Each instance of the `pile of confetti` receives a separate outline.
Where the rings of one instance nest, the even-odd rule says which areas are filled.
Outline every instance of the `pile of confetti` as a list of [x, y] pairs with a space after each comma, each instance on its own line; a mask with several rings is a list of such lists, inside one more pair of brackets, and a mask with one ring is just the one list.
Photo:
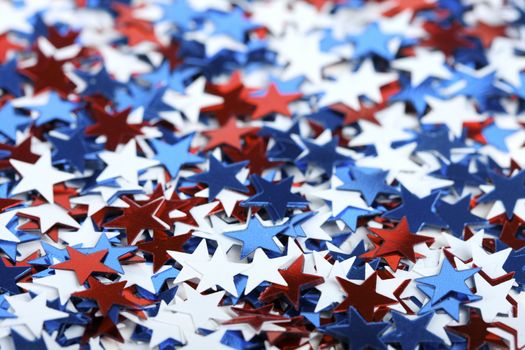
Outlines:
[[525, 349], [525, 168], [525, 0], [149, 0], [0, 0], [0, 349], [199, 349]]

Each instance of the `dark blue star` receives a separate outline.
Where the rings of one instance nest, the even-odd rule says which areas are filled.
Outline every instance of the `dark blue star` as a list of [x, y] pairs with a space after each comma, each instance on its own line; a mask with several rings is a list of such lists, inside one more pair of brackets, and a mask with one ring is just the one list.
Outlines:
[[296, 121], [287, 131], [283, 131], [265, 126], [259, 131], [259, 135], [272, 137], [276, 144], [268, 150], [268, 159], [274, 161], [293, 161], [304, 151], [295, 141], [291, 136], [300, 134], [299, 125]]
[[429, 313], [418, 318], [411, 320], [394, 311], [391, 315], [395, 325], [395, 330], [383, 336], [382, 339], [385, 343], [390, 343], [398, 344], [404, 350], [415, 350], [420, 345], [432, 343], [442, 343], [442, 339], [426, 329], [433, 316], [433, 313]]
[[444, 221], [452, 232], [457, 237], [461, 237], [465, 225], [476, 223], [484, 223], [485, 220], [472, 214], [470, 211], [470, 196], [466, 196], [456, 202], [457, 203], [451, 204], [447, 203], [441, 200], [437, 202], [436, 207], [438, 214]]
[[437, 132], [423, 133], [419, 134], [417, 138], [417, 146], [415, 151], [430, 151], [438, 153], [446, 159], [449, 159], [451, 155], [451, 150], [454, 148], [465, 147], [457, 140], [451, 141], [449, 135], [448, 129], [443, 129]]
[[175, 144], [171, 144], [158, 140], [152, 139], [151, 142], [156, 152], [155, 159], [159, 160], [173, 178], [177, 176], [181, 167], [186, 164], [192, 165], [200, 163], [204, 161], [204, 159], [196, 155], [192, 154], [189, 150], [193, 138], [193, 134], [184, 137], [176, 142]]
[[9, 267], [5, 265], [3, 260], [0, 259], [0, 276], [2, 276], [0, 279], [0, 286], [1, 288], [14, 294], [18, 294], [19, 292], [18, 288], [16, 284], [17, 283], [17, 279], [30, 270], [30, 268], [26, 267]]
[[470, 74], [470, 72], [462, 71], [456, 71], [452, 80], [444, 85], [449, 86], [461, 82], [462, 86], [461, 88], [454, 92], [453, 96], [465, 96], [473, 98], [475, 100], [482, 111], [489, 109], [503, 112], [504, 110], [499, 101], [500, 97], [504, 96], [503, 91], [498, 88], [493, 84], [496, 82], [496, 72], [492, 72], [481, 76]]
[[520, 199], [525, 197], [525, 170], [523, 170], [512, 177], [507, 177], [499, 175], [495, 173], [490, 173], [489, 175], [495, 187], [493, 190], [485, 194], [478, 199], [480, 203], [499, 200], [504, 206], [507, 218], [512, 218], [516, 202]]
[[248, 192], [248, 189], [236, 178], [236, 174], [249, 163], [246, 161], [227, 165], [223, 165], [219, 160], [212, 156], [209, 160], [209, 168], [208, 172], [197, 174], [188, 178], [188, 181], [203, 183], [207, 184], [209, 189], [209, 201], [213, 201], [220, 192], [224, 189], [236, 190], [242, 192]]
[[85, 81], [86, 85], [85, 89], [82, 92], [83, 95], [87, 95], [89, 96], [97, 94], [105, 97], [108, 99], [113, 100], [115, 96], [117, 89], [125, 87], [125, 85], [111, 78], [107, 71], [105, 67], [102, 67], [97, 73], [93, 74], [81, 71], [77, 71], [76, 74]]
[[348, 311], [348, 321], [335, 324], [326, 327], [326, 331], [337, 338], [341, 339], [348, 345], [348, 349], [353, 350], [358, 350], [370, 348], [377, 349], [387, 349], [380, 337], [387, 327], [388, 329], [388, 322], [368, 322], [358, 313], [354, 307], [350, 307]]
[[17, 70], [17, 59], [12, 59], [4, 64], [0, 66], [0, 88], [8, 92], [18, 98], [22, 93], [21, 87], [22, 79], [20, 75]]
[[26, 338], [15, 331], [11, 329], [11, 336], [14, 344], [14, 348], [16, 349], [33, 350], [46, 350], [48, 349], [42, 337], [31, 340], [26, 339]]
[[445, 178], [453, 181], [453, 186], [456, 192], [460, 195], [462, 194], [463, 190], [466, 185], [473, 185], [475, 186], [483, 183], [483, 179], [476, 173], [470, 173], [468, 161], [461, 161], [459, 162], [446, 164], [442, 163], [440, 169], [436, 172], [440, 175]]
[[324, 170], [325, 174], [330, 177], [332, 176], [333, 169], [335, 165], [340, 162], [348, 160], [348, 157], [338, 153], [336, 149], [338, 143], [338, 139], [339, 138], [335, 137], [321, 146], [317, 144], [304, 139], [302, 140], [308, 151], [308, 153], [303, 157], [296, 161], [299, 162], [303, 162], [312, 163]]
[[278, 183], [273, 183], [265, 180], [257, 175], [251, 175], [251, 184], [255, 187], [257, 194], [240, 203], [242, 207], [247, 207], [256, 206], [265, 208], [273, 222], [283, 219], [284, 218], [287, 208], [302, 208], [307, 206], [309, 202], [298, 195], [290, 193], [290, 191], [293, 181], [292, 177], [287, 178]]
[[378, 210], [371, 210], [351, 207], [347, 207], [334, 219], [342, 220], [351, 230], [355, 232], [357, 228], [358, 219], [365, 216], [371, 216], [382, 213]]
[[380, 30], [378, 23], [372, 23], [359, 35], [352, 36], [350, 40], [354, 42], [354, 57], [359, 58], [365, 58], [373, 54], [388, 60], [394, 59], [394, 55], [389, 48], [389, 42], [396, 36], [385, 34]]
[[243, 259], [258, 248], [266, 249], [280, 254], [281, 251], [273, 239], [276, 235], [286, 229], [286, 225], [272, 226], [263, 226], [258, 218], [253, 215], [248, 221], [246, 228], [238, 231], [226, 232], [223, 234], [226, 236], [243, 242], [240, 259]]
[[518, 250], [512, 250], [510, 254], [502, 267], [508, 272], [514, 272], [514, 276], [515, 280], [519, 283], [523, 291], [523, 286], [525, 283], [525, 247]]
[[382, 171], [375, 169], [370, 169], [351, 167], [350, 171], [352, 178], [347, 181], [343, 180], [345, 183], [337, 188], [340, 189], [360, 192], [368, 205], [372, 205], [372, 204], [379, 194], [398, 194], [399, 192], [393, 187], [387, 185], [385, 181], [388, 173], [388, 171]]
[[440, 194], [439, 192], [434, 193], [422, 198], [418, 197], [410, 192], [402, 186], [401, 188], [402, 204], [396, 208], [387, 212], [382, 216], [393, 219], [399, 220], [404, 216], [406, 216], [411, 231], [416, 232], [424, 225], [433, 225], [442, 227], [447, 225], [436, 215], [434, 206]]
[[54, 148], [53, 157], [53, 162], [66, 162], [81, 172], [84, 172], [85, 168], [85, 158], [87, 151], [87, 147], [85, 143], [85, 139], [83, 135], [83, 131], [81, 129], [77, 129], [70, 135], [68, 139], [65, 139], [52, 136], [48, 136], [49, 141], [53, 144]]

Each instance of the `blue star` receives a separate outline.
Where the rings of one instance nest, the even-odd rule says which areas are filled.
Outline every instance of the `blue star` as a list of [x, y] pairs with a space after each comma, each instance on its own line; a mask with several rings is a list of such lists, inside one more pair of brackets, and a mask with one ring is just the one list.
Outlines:
[[300, 134], [299, 125], [296, 121], [287, 131], [283, 131], [265, 126], [259, 131], [259, 135], [272, 137], [275, 141], [275, 145], [268, 151], [268, 158], [273, 161], [293, 161], [304, 151], [295, 141], [291, 136], [294, 134], [298, 135]]
[[459, 321], [459, 318], [461, 309], [461, 305], [467, 303], [482, 299], [480, 297], [472, 294], [468, 295], [461, 295], [446, 297], [439, 301], [432, 303], [433, 287], [426, 285], [418, 285], [418, 288], [431, 299], [417, 312], [421, 315], [429, 312], [441, 310], [445, 311], [446, 313], [457, 321]]
[[286, 225], [274, 226], [263, 226], [258, 218], [253, 215], [248, 221], [246, 228], [238, 231], [226, 232], [223, 234], [226, 236], [243, 242], [241, 254], [241, 260], [253, 252], [258, 248], [266, 249], [277, 253], [281, 253], [279, 246], [278, 247], [273, 238], [279, 233], [286, 229]]
[[451, 155], [451, 150], [454, 148], [465, 147], [458, 140], [450, 141], [448, 129], [443, 129], [439, 131], [431, 133], [422, 133], [418, 135], [417, 140], [417, 146], [415, 151], [432, 151], [437, 153], [444, 157], [444, 158], [449, 159]]
[[391, 60], [394, 58], [394, 54], [389, 50], [389, 42], [396, 36], [384, 34], [380, 29], [378, 23], [372, 23], [359, 35], [353, 36], [349, 39], [354, 42], [354, 57], [361, 59], [374, 54], [387, 60]]
[[39, 115], [35, 123], [37, 127], [50, 122], [58, 120], [68, 124], [74, 123], [75, 119], [72, 113], [74, 109], [78, 107], [76, 103], [74, 103], [61, 99], [57, 93], [51, 92], [48, 100], [45, 105], [30, 106], [31, 109], [37, 111]]
[[46, 254], [45, 255], [30, 261], [30, 264], [41, 265], [51, 265], [57, 262], [55, 261], [61, 262], [65, 261], [69, 256], [67, 252], [66, 248], [60, 249], [53, 246], [45, 242], [41, 242], [43, 248]]
[[351, 207], [346, 207], [335, 219], [341, 220], [353, 231], [355, 232], [357, 228], [358, 219], [361, 217], [379, 214], [381, 212], [378, 210], [371, 210], [359, 208]]
[[241, 203], [241, 206], [246, 207], [255, 206], [260, 207], [264, 207], [268, 213], [271, 219], [275, 222], [284, 218], [287, 208], [302, 208], [307, 206], [309, 202], [298, 195], [290, 193], [290, 190], [293, 183], [293, 177], [289, 177], [278, 183], [273, 183], [265, 180], [257, 175], [251, 175], [251, 182], [257, 192], [254, 196], [249, 198]]
[[187, 179], [189, 181], [203, 183], [207, 184], [209, 189], [209, 201], [213, 201], [220, 192], [224, 189], [236, 190], [242, 192], [248, 192], [248, 189], [236, 178], [236, 174], [249, 163], [246, 161], [227, 165], [223, 165], [219, 160], [212, 156], [209, 160], [209, 168], [208, 172], [197, 174], [192, 176]]
[[135, 84], [129, 84], [128, 87], [129, 92], [121, 90], [117, 93], [117, 101], [118, 109], [124, 109], [131, 106], [134, 109], [141, 107], [144, 109], [143, 116], [144, 120], [150, 120], [158, 117], [159, 113], [172, 110], [173, 109], [162, 100], [167, 89], [167, 87], [145, 89]]
[[204, 161], [204, 159], [196, 155], [192, 154], [189, 150], [194, 134], [186, 136], [181, 139], [174, 144], [168, 144], [168, 143], [153, 139], [151, 141], [152, 145], [157, 153], [154, 158], [160, 161], [168, 171], [172, 177], [176, 177], [178, 174], [181, 167], [186, 164], [192, 165], [200, 163]]
[[500, 105], [499, 98], [505, 95], [503, 91], [495, 87], [494, 83], [496, 80], [496, 72], [492, 72], [481, 76], [473, 75], [468, 72], [456, 71], [453, 79], [444, 86], [449, 86], [461, 82], [462, 88], [458, 89], [452, 96], [465, 96], [473, 98], [478, 104], [482, 111], [489, 109], [500, 111], [504, 111], [503, 107]]
[[506, 215], [509, 220], [512, 217], [516, 203], [520, 199], [525, 197], [525, 170], [523, 170], [512, 177], [507, 177], [492, 173], [489, 175], [495, 187], [491, 192], [485, 194], [478, 199], [480, 203], [497, 200], [501, 201], [505, 209]]
[[173, 3], [165, 4], [159, 4], [163, 10], [163, 14], [162, 21], [166, 21], [174, 24], [183, 29], [188, 28], [197, 14], [192, 8], [192, 7], [188, 5], [186, 0], [179, 0]]
[[479, 271], [479, 268], [475, 268], [459, 271], [455, 270], [446, 257], [443, 261], [439, 274], [434, 276], [424, 277], [416, 279], [417, 283], [422, 283], [433, 287], [434, 289], [431, 299], [432, 304], [439, 302], [444, 298], [451, 295], [451, 293], [461, 294], [466, 296], [471, 295], [471, 291], [465, 283], [465, 280], [471, 277]]
[[85, 168], [85, 158], [87, 151], [87, 147], [85, 143], [85, 140], [82, 129], [76, 129], [69, 137], [68, 139], [64, 139], [52, 136], [48, 136], [49, 141], [53, 144], [54, 148], [53, 159], [54, 162], [60, 162], [64, 161], [74, 167], [81, 172], [84, 172]]
[[135, 246], [129, 246], [117, 247], [113, 246], [105, 233], [100, 236], [100, 237], [97, 243], [94, 247], [90, 248], [80, 248], [79, 251], [85, 254], [89, 254], [103, 250], [107, 250], [107, 254], [104, 258], [104, 264], [120, 273], [124, 273], [124, 272], [120, 263], [119, 258], [136, 250], [138, 248]]
[[17, 70], [17, 59], [12, 59], [4, 64], [0, 66], [0, 88], [5, 90], [16, 97], [21, 96], [22, 92], [21, 87], [22, 83], [22, 79], [20, 75]]
[[314, 215], [314, 212], [305, 212], [307, 213], [302, 213], [294, 215], [285, 223], [287, 227], [282, 233], [283, 234], [290, 237], [307, 237], [301, 225], [300, 224], [308, 219]]
[[354, 349], [359, 350], [368, 348], [379, 349], [386, 349], [386, 346], [380, 338], [380, 336], [388, 326], [388, 322], [368, 322], [358, 313], [354, 307], [350, 307], [348, 311], [348, 321], [331, 325], [326, 328], [327, 332], [332, 335], [343, 340], [344, 342], [348, 344], [348, 349], [352, 350]]
[[520, 284], [522, 290], [525, 283], [525, 247], [518, 250], [512, 250], [510, 254], [502, 267], [508, 272], [514, 272], [514, 277], [516, 281]]
[[0, 132], [12, 140], [16, 140], [16, 132], [21, 126], [29, 124], [30, 119], [21, 115], [16, 111], [11, 102], [7, 102], [0, 111]]
[[454, 204], [450, 204], [443, 201], [438, 201], [436, 206], [437, 208], [438, 215], [444, 220], [448, 227], [456, 237], [460, 237], [466, 224], [479, 223], [484, 223], [485, 220], [472, 214], [470, 211], [470, 196], [466, 196], [459, 200]]
[[47, 345], [42, 337], [36, 338], [33, 340], [29, 340], [24, 337], [14, 330], [11, 330], [11, 335], [14, 345], [14, 349], [35, 350], [47, 350]]
[[433, 343], [442, 343], [442, 339], [426, 329], [433, 316], [433, 313], [429, 313], [413, 320], [411, 320], [394, 311], [391, 315], [395, 325], [395, 330], [383, 336], [382, 340], [387, 343], [399, 344], [403, 350], [415, 350], [419, 345]]
[[399, 192], [393, 187], [387, 185], [385, 181], [388, 173], [388, 171], [382, 171], [374, 169], [366, 169], [364, 168], [360, 169], [356, 167], [351, 167], [350, 170], [352, 177], [349, 182], [345, 181], [343, 185], [339, 186], [338, 189], [360, 192], [368, 205], [372, 205], [372, 204], [379, 194], [398, 194]]
[[334, 165], [337, 165], [337, 163], [348, 160], [346, 156], [339, 154], [336, 150], [338, 142], [338, 137], [335, 137], [321, 146], [317, 144], [304, 139], [302, 140], [308, 151], [308, 153], [303, 157], [296, 161], [299, 162], [303, 162], [312, 163], [324, 170], [325, 174], [330, 177], [331, 177], [333, 171]]
[[27, 267], [9, 267], [5, 265], [3, 260], [0, 259], [0, 276], [2, 276], [0, 279], [0, 288], [9, 292], [13, 294], [18, 294], [19, 292], [17, 285], [16, 286], [17, 281], [16, 280], [31, 269]]
[[428, 79], [424, 81], [424, 82], [417, 86], [412, 86], [408, 79], [401, 79], [400, 82], [402, 88], [397, 94], [393, 95], [390, 99], [391, 102], [395, 102], [399, 101], [406, 102], [410, 103], [416, 111], [420, 117], [425, 111], [427, 107], [426, 97], [430, 96], [433, 97], [440, 97], [440, 96], [434, 86], [432, 79]]
[[246, 16], [242, 10], [238, 7], [233, 10], [227, 13], [217, 12], [211, 12], [210, 18], [214, 25], [214, 34], [223, 34], [229, 36], [239, 42], [244, 42], [245, 38], [247, 32], [258, 27], [257, 25], [248, 20]]
[[453, 181], [453, 186], [456, 192], [461, 195], [466, 184], [467, 185], [478, 185], [483, 183], [483, 179], [476, 173], [470, 173], [469, 166], [468, 162], [460, 161], [461, 162], [447, 164], [443, 164], [437, 172], [444, 178], [449, 179]]
[[94, 74], [88, 73], [81, 71], [77, 71], [78, 76], [84, 80], [85, 80], [86, 88], [82, 92], [83, 95], [91, 95], [98, 94], [103, 96], [108, 99], [113, 100], [115, 96], [117, 89], [126, 87], [125, 85], [111, 78], [104, 66], [98, 72]]
[[518, 129], [505, 129], [499, 128], [496, 124], [492, 124], [487, 127], [483, 129], [482, 134], [485, 139], [486, 139], [487, 143], [495, 147], [503, 152], [510, 152], [505, 142], [506, 138], [518, 131]]
[[300, 92], [301, 85], [303, 84], [306, 79], [305, 77], [301, 76], [296, 77], [288, 80], [281, 80], [278, 78], [273, 76], [271, 77], [270, 78], [270, 83], [272, 83], [276, 85], [278, 90], [282, 93], [285, 94], [291, 94]]
[[424, 225], [431, 225], [443, 227], [446, 224], [436, 215], [434, 206], [440, 194], [439, 192], [434, 193], [422, 198], [418, 197], [410, 192], [402, 186], [401, 188], [402, 204], [396, 208], [387, 212], [383, 216], [392, 219], [399, 220], [404, 216], [406, 216], [411, 231], [416, 232]]

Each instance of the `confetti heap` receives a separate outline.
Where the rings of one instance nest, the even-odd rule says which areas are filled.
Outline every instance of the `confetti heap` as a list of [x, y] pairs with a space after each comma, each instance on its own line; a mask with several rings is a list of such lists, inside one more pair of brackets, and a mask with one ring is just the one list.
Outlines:
[[0, 8], [0, 349], [7, 349], [211, 349], [524, 349], [525, 341], [525, 2], [520, 0], [271, 0], [143, 0], [2, 0]]

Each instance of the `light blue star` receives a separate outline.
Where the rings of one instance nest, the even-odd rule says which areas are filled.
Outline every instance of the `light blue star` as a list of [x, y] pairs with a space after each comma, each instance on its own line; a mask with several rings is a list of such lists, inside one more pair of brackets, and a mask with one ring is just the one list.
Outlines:
[[74, 123], [75, 119], [72, 113], [75, 108], [77, 108], [77, 104], [61, 99], [57, 93], [51, 92], [49, 96], [48, 100], [44, 105], [30, 106], [31, 109], [38, 112], [38, 117], [35, 122], [36, 126], [40, 126], [49, 122], [56, 121], [58, 120], [68, 124]]
[[242, 243], [241, 259], [243, 259], [258, 248], [266, 249], [277, 253], [281, 252], [279, 248], [273, 239], [273, 237], [287, 228], [285, 225], [275, 226], [263, 226], [257, 217], [252, 216], [249, 220], [246, 228], [242, 230], [224, 233], [225, 236], [244, 242]]
[[29, 124], [30, 119], [19, 114], [11, 103], [7, 102], [0, 111], [0, 132], [12, 140], [16, 140], [16, 132], [21, 126]]
[[204, 161], [204, 159], [189, 152], [189, 149], [194, 135], [190, 135], [181, 139], [174, 144], [169, 144], [156, 139], [151, 140], [153, 146], [157, 153], [154, 158], [160, 161], [168, 171], [172, 177], [176, 177], [181, 167], [186, 164], [190, 164], [191, 165], [200, 163]]

